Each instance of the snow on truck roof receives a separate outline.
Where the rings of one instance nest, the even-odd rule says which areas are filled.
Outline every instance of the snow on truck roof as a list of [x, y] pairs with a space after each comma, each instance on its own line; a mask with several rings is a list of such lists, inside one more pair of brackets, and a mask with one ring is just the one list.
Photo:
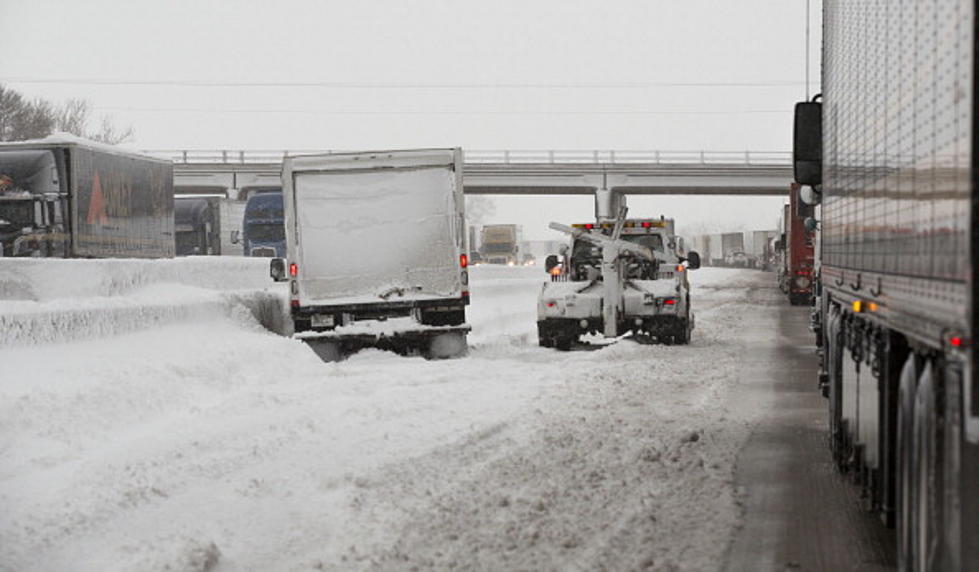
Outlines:
[[44, 138], [0, 143], [0, 151], [7, 149], [44, 149], [71, 146], [82, 147], [116, 155], [124, 156], [166, 164], [172, 164], [171, 160], [150, 155], [135, 149], [117, 145], [112, 145], [76, 136], [70, 133], [58, 132]]
[[322, 170], [327, 163], [327, 170], [347, 170], [369, 168], [389, 168], [408, 167], [412, 168], [429, 167], [447, 167], [455, 165], [457, 161], [461, 162], [462, 152], [461, 148], [457, 148], [369, 151], [287, 156], [283, 162], [283, 170], [304, 170], [309, 168]]

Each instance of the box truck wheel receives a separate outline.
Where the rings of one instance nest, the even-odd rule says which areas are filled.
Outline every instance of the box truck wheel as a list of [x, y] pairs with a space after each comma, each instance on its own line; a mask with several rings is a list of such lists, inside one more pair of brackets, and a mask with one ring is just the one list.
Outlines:
[[427, 359], [447, 359], [461, 357], [466, 355], [468, 351], [467, 338], [466, 334], [462, 332], [451, 332], [439, 334], [431, 338], [426, 355]]

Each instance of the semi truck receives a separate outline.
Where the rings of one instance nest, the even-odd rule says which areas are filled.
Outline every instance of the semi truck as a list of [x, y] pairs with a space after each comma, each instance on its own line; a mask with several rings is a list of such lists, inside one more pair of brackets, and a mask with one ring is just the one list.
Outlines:
[[549, 227], [571, 235], [571, 244], [562, 260], [557, 254], [549, 256], [544, 266], [551, 279], [544, 283], [538, 299], [538, 337], [540, 346], [569, 350], [586, 334], [599, 334], [612, 338], [631, 332], [640, 341], [650, 340], [670, 344], [685, 344], [689, 342], [694, 325], [687, 271], [700, 267], [699, 253], [691, 251], [681, 256], [672, 218], [626, 219], [624, 208], [615, 222], [580, 223], [568, 227], [554, 222]]
[[784, 290], [792, 305], [811, 305], [813, 300], [813, 291], [815, 278], [814, 265], [814, 233], [805, 227], [805, 221], [814, 212], [800, 200], [800, 185], [793, 183], [789, 190], [789, 204], [784, 206], [783, 217], [784, 252], [783, 257], [784, 271], [783, 278]]
[[851, 474], [862, 489], [861, 502], [895, 530], [899, 570], [962, 571], [979, 568], [979, 381], [975, 350], [979, 233], [977, 186], [979, 151], [976, 141], [977, 68], [976, 3], [954, 0], [872, 3], [826, 0], [823, 11], [823, 97], [798, 103], [795, 110], [794, 161], [796, 183], [808, 186], [816, 208], [809, 227], [819, 226], [819, 279], [814, 323], [820, 358], [819, 384], [828, 400], [831, 452], [838, 466]]
[[285, 257], [286, 243], [284, 226], [285, 222], [284, 215], [283, 194], [280, 188], [257, 191], [249, 196], [245, 205], [241, 233], [234, 235], [233, 242], [241, 242], [244, 256], [271, 257]]
[[748, 267], [764, 270], [770, 270], [773, 263], [773, 239], [777, 231], [750, 231], [745, 233], [745, 251]]
[[0, 144], [0, 255], [7, 257], [157, 258], [174, 256], [175, 249], [172, 162], [69, 136], [54, 136], [46, 139]]
[[175, 251], [176, 256], [199, 255], [221, 255], [221, 219], [220, 212], [222, 205], [226, 200], [223, 196], [217, 195], [177, 195], [174, 200]]
[[725, 233], [721, 235], [721, 240], [722, 256], [724, 265], [734, 267], [747, 267], [747, 260], [744, 248], [744, 235], [740, 232], [733, 233]]
[[457, 357], [466, 353], [466, 339], [469, 329], [464, 311], [469, 303], [469, 283], [462, 173], [462, 151], [457, 148], [297, 156], [286, 158], [282, 172], [285, 215], [286, 257], [273, 259], [270, 270], [275, 280], [288, 280], [295, 335], [309, 344], [323, 359], [336, 360], [362, 347], [377, 347], [404, 353], [420, 353], [431, 358]]
[[516, 265], [520, 263], [519, 254], [520, 229], [518, 225], [510, 224], [484, 225], [481, 230], [480, 245], [481, 262], [492, 264]]

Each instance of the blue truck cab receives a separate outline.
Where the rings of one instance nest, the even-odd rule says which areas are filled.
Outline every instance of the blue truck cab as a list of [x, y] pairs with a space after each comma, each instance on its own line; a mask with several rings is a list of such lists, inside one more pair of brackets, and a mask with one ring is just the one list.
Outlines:
[[249, 197], [246, 204], [243, 221], [241, 236], [245, 256], [272, 257], [284, 257], [286, 248], [284, 224], [283, 197], [281, 189], [277, 189], [258, 192]]

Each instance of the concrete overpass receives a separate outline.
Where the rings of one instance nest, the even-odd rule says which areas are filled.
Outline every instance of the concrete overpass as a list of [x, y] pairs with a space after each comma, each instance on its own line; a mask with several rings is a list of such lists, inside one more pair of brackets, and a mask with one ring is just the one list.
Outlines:
[[[553, 194], [605, 194], [786, 195], [792, 175], [791, 158], [789, 152], [718, 152], [610, 151], [505, 151], [465, 151], [464, 182], [466, 194], [532, 195]], [[185, 191], [247, 190], [256, 188], [278, 186], [281, 162], [285, 156], [329, 151], [150, 151], [155, 155], [171, 158], [175, 164], [175, 187]]]

